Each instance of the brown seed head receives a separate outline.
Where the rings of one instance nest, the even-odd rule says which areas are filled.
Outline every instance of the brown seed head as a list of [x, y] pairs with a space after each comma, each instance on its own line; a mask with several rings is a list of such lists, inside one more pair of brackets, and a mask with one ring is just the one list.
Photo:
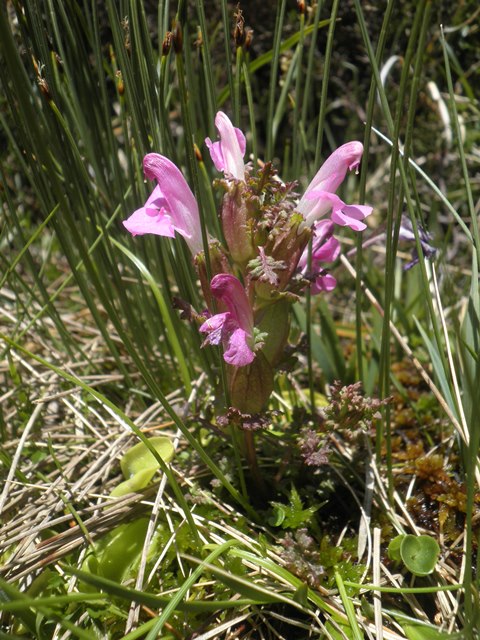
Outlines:
[[167, 31], [164, 38], [162, 45], [162, 55], [166, 57], [169, 53], [171, 49], [172, 44], [173, 36], [172, 32], [168, 31]]
[[235, 44], [237, 48], [243, 46], [245, 39], [246, 35], [245, 30], [245, 22], [242, 11], [238, 3], [236, 13], [234, 14], [235, 20], [235, 24], [233, 32], [233, 37]]
[[44, 78], [38, 77], [37, 76], [37, 81], [40, 91], [45, 98], [48, 102], [52, 101], [52, 96], [50, 92], [49, 86], [47, 82]]

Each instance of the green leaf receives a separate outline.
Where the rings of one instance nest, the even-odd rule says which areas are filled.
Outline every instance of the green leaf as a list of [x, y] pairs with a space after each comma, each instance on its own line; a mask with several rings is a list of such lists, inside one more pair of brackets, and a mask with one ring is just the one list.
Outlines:
[[390, 559], [395, 563], [399, 564], [402, 560], [400, 550], [401, 545], [406, 534], [400, 534], [391, 540], [389, 544], [387, 552]]
[[126, 481], [120, 483], [111, 491], [110, 496], [113, 497], [119, 497], [140, 491], [146, 487], [154, 475], [156, 470], [155, 469], [147, 468], [137, 473]]
[[426, 535], [417, 536], [413, 535], [405, 535], [400, 545], [400, 555], [407, 569], [416, 576], [426, 576], [433, 572], [440, 552], [439, 546], [435, 539], [430, 536]]
[[303, 504], [296, 489], [293, 486], [290, 495], [290, 504], [286, 505], [281, 503], [272, 502], [273, 513], [270, 517], [268, 521], [271, 526], [281, 526], [285, 529], [296, 529], [308, 522], [319, 507], [316, 505], [303, 510]]
[[[113, 497], [118, 497], [144, 489], [148, 484], [159, 467], [159, 464], [152, 453], [143, 442], [139, 442], [125, 453], [120, 462], [121, 469], [126, 481], [121, 483], [114, 488], [110, 495]], [[150, 443], [161, 458], [167, 463], [172, 460], [175, 452], [173, 445], [168, 437], [161, 436], [149, 438]]]
[[[141, 471], [147, 469], [156, 469], [160, 466], [154, 456], [143, 442], [139, 442], [126, 452], [122, 458], [120, 464], [123, 474], [126, 479], [132, 478], [136, 474]], [[168, 463], [172, 460], [175, 452], [172, 442], [169, 438], [162, 436], [149, 438], [149, 441], [164, 462]]]
[[443, 640], [447, 638], [452, 638], [451, 634], [420, 623], [413, 623], [407, 624], [403, 623], [402, 627], [408, 640]]
[[91, 573], [114, 581], [121, 582], [133, 574], [133, 569], [141, 554], [148, 525], [148, 518], [142, 518], [129, 523], [120, 525], [101, 539], [95, 546], [95, 555], [89, 555], [83, 564], [82, 569]]
[[[152, 608], [164, 608], [171, 603], [173, 598], [165, 596], [161, 596], [145, 591], [140, 591], [121, 585], [117, 581], [108, 579], [67, 565], [62, 565], [65, 571], [78, 577], [81, 583], [85, 583], [99, 590], [105, 591], [111, 597], [116, 597], [128, 602], [134, 602], [145, 605]], [[234, 598], [227, 600], [189, 600], [176, 603], [174, 609], [176, 610], [197, 613], [207, 613], [229, 609], [237, 609], [243, 606], [247, 606], [257, 602], [255, 601]]]
[[293, 597], [293, 600], [302, 606], [307, 608], [308, 602], [308, 586], [306, 583], [302, 583], [296, 590]]
[[449, 633], [445, 631], [441, 631], [434, 627], [426, 623], [420, 622], [397, 611], [392, 611], [393, 616], [401, 626], [408, 640], [464, 640], [465, 635], [462, 631], [457, 633]]
[[[278, 588], [268, 588], [260, 584], [255, 583], [250, 577], [244, 578], [233, 574], [219, 567], [206, 562], [202, 563], [205, 569], [214, 575], [218, 581], [222, 583], [227, 587], [240, 595], [242, 599], [258, 604], [278, 603], [280, 602], [294, 606], [300, 609], [303, 607], [289, 594], [282, 594]], [[184, 557], [190, 561], [200, 563], [199, 559], [186, 555]]]

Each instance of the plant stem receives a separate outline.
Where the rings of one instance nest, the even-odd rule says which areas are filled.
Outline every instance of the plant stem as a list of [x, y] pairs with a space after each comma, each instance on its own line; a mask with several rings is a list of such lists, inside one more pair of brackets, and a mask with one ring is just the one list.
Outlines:
[[248, 465], [251, 473], [251, 477], [260, 496], [266, 496], [266, 489], [264, 481], [260, 471], [255, 445], [254, 433], [248, 430], [244, 432], [245, 452]]

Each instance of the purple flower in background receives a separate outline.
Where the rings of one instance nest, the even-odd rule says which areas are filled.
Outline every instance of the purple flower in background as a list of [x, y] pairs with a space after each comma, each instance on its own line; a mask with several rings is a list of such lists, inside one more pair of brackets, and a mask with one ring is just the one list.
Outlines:
[[[324, 272], [323, 263], [332, 262], [337, 259], [340, 253], [340, 244], [337, 239], [333, 236], [334, 224], [330, 220], [326, 219], [314, 223], [312, 245], [311, 270], [312, 278], [311, 291], [312, 295], [326, 291], [330, 291], [334, 289], [336, 285], [336, 279], [331, 275]], [[308, 259], [308, 248], [306, 248], [299, 261], [298, 266], [303, 275], [307, 275]]]
[[212, 160], [217, 170], [224, 172], [227, 177], [233, 177], [234, 179], [244, 181], [245, 177], [244, 157], [246, 148], [246, 142], [245, 137], [241, 130], [235, 127], [225, 113], [218, 111], [214, 122], [220, 137], [220, 141], [212, 142], [210, 138], [206, 138], [205, 143], [209, 149]]
[[123, 221], [125, 228], [133, 235], [153, 234], [175, 238], [175, 231], [184, 237], [193, 255], [198, 254], [203, 248], [198, 206], [193, 194], [179, 169], [167, 158], [157, 153], [149, 153], [144, 158], [143, 165], [145, 176], [149, 179], [157, 179], [157, 185], [143, 206], [135, 211], [127, 220]]
[[[430, 243], [432, 236], [429, 232], [425, 231], [421, 226], [417, 224], [418, 233], [421, 246], [425, 257], [428, 259], [434, 258], [437, 250]], [[410, 220], [406, 215], [402, 215], [401, 224], [399, 231], [399, 239], [411, 243], [415, 244], [415, 236], [412, 224]], [[412, 250], [412, 260], [404, 265], [403, 269], [408, 270], [419, 262], [419, 258], [416, 246]]]
[[315, 222], [331, 212], [331, 218], [334, 222], [343, 226], [348, 226], [357, 231], [363, 230], [367, 226], [361, 221], [372, 212], [372, 207], [361, 205], [347, 205], [334, 193], [343, 181], [348, 170], [358, 169], [363, 151], [363, 145], [356, 140], [343, 145], [334, 151], [323, 164], [307, 188], [297, 207], [297, 211], [303, 214], [306, 226], [310, 227]]
[[211, 281], [211, 293], [226, 306], [228, 311], [211, 316], [200, 327], [200, 332], [207, 334], [204, 344], [218, 345], [222, 342], [224, 350], [224, 360], [229, 364], [239, 367], [245, 366], [251, 363], [255, 357], [253, 349], [254, 341], [253, 335], [254, 331], [254, 324], [253, 313], [243, 286], [234, 275], [221, 273], [214, 276]]

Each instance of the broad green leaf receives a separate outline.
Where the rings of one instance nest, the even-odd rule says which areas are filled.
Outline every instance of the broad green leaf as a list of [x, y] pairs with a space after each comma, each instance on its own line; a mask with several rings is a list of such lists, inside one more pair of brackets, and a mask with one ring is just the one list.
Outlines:
[[83, 565], [82, 569], [96, 575], [119, 582], [130, 576], [132, 570], [140, 556], [143, 546], [148, 524], [148, 518], [142, 518], [129, 523], [120, 525], [101, 539], [95, 546], [95, 554], [87, 557]]
[[[156, 470], [159, 466], [155, 458], [143, 442], [139, 442], [126, 452], [122, 458], [120, 464], [123, 474], [126, 479], [132, 478], [136, 474], [146, 469], [152, 469]], [[171, 461], [175, 452], [172, 442], [169, 438], [162, 436], [149, 438], [149, 441], [166, 464]]]
[[[120, 465], [123, 474], [126, 480], [115, 487], [111, 493], [111, 497], [118, 497], [144, 489], [151, 480], [159, 466], [158, 462], [152, 453], [143, 442], [139, 442], [126, 452], [120, 461]], [[162, 436], [149, 438], [149, 441], [161, 458], [167, 463], [173, 458], [175, 451], [172, 443], [169, 438]]]
[[110, 497], [119, 497], [140, 491], [146, 487], [154, 476], [156, 469], [152, 468], [147, 468], [137, 472], [130, 478], [118, 484], [110, 493]]
[[400, 555], [407, 569], [416, 576], [426, 576], [433, 572], [440, 552], [439, 546], [435, 539], [430, 536], [426, 535], [417, 536], [413, 535], [405, 535], [400, 545]]

